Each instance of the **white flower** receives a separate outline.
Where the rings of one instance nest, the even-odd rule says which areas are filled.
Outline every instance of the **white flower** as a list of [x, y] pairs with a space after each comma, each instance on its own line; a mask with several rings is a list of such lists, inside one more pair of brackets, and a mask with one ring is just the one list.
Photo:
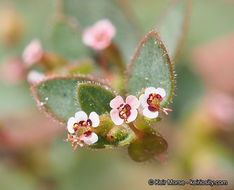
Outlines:
[[172, 111], [171, 109], [167, 108], [162, 108], [160, 105], [161, 101], [163, 101], [166, 96], [166, 93], [164, 89], [163, 88], [159, 88], [155, 89], [154, 87], [148, 87], [150, 88], [146, 88], [144, 94], [142, 94], [139, 99], [139, 100], [141, 104], [144, 109], [143, 110], [143, 115], [148, 118], [150, 119], [157, 118], [159, 113], [158, 111], [161, 110], [167, 115], [168, 114], [167, 111]]
[[115, 97], [110, 103], [110, 107], [113, 109], [110, 111], [110, 115], [112, 120], [115, 124], [115, 125], [119, 125], [123, 124], [124, 120], [127, 123], [134, 121], [137, 117], [138, 111], [137, 113], [137, 108], [138, 108], [140, 104], [138, 100], [135, 96], [130, 95], [130, 96], [127, 97], [125, 103], [122, 97], [120, 96]]
[[45, 77], [45, 75], [44, 74], [34, 70], [33, 70], [29, 72], [27, 76], [27, 81], [31, 84], [35, 84], [41, 82]]
[[[89, 118], [86, 113], [82, 111], [80, 111], [76, 113], [74, 117], [69, 118], [68, 122], [67, 123], [67, 129], [70, 134], [69, 134], [67, 139], [65, 139], [66, 142], [71, 141], [73, 146], [74, 146], [73, 151], [79, 146], [83, 146], [83, 143], [90, 145], [96, 143], [98, 140], [98, 135], [92, 131], [94, 127], [95, 128], [98, 127], [100, 123], [100, 120], [98, 114], [95, 112], [91, 112], [89, 116]], [[83, 133], [78, 136], [76, 133], [79, 128], [81, 128], [85, 130]]]
[[69, 133], [75, 133], [77, 130], [79, 126], [88, 128], [95, 127], [93, 128], [98, 127], [98, 126], [100, 122], [98, 114], [95, 112], [91, 112], [88, 119], [88, 117], [87, 115], [84, 111], [80, 111], [75, 114], [75, 117], [70, 117], [67, 123], [67, 128]]

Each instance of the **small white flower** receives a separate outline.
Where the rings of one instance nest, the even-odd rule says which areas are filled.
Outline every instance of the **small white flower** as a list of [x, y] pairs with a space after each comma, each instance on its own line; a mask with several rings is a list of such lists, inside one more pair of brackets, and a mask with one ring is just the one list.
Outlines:
[[148, 118], [150, 119], [157, 118], [159, 113], [157, 112], [160, 110], [161, 110], [167, 115], [168, 115], [167, 111], [172, 111], [171, 109], [167, 108], [162, 108], [160, 105], [161, 101], [162, 101], [165, 99], [166, 95], [166, 93], [164, 89], [163, 88], [159, 88], [155, 89], [154, 87], [150, 87], [145, 89], [145, 93], [140, 96], [139, 100], [141, 104], [144, 109], [143, 110], [143, 115]]
[[95, 127], [93, 128], [98, 127], [98, 126], [100, 122], [98, 114], [95, 112], [91, 112], [88, 119], [88, 117], [87, 115], [84, 111], [80, 111], [76, 113], [74, 117], [69, 118], [68, 122], [67, 123], [67, 128], [69, 133], [75, 133], [77, 130], [79, 126], [88, 128]]
[[44, 74], [37, 71], [32, 70], [32, 71], [29, 72], [27, 76], [27, 81], [31, 84], [35, 84], [41, 82], [45, 77], [45, 75]]
[[[90, 145], [96, 143], [98, 140], [98, 135], [92, 131], [94, 127], [95, 128], [98, 127], [100, 123], [100, 120], [98, 114], [95, 112], [91, 112], [89, 116], [89, 118], [86, 113], [82, 111], [80, 111], [75, 114], [75, 117], [70, 117], [67, 123], [67, 129], [70, 134], [69, 134], [67, 139], [65, 139], [66, 142], [71, 141], [73, 146], [74, 146], [73, 151], [79, 146], [83, 146], [83, 143]], [[85, 129], [85, 132], [84, 132], [78, 136], [77, 135], [76, 133], [79, 128], [81, 128]]]

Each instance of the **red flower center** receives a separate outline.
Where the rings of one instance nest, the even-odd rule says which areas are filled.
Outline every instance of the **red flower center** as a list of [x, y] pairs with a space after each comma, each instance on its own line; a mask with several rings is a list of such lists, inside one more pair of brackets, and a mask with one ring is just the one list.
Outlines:
[[150, 111], [155, 112], [159, 110], [161, 106], [160, 107], [160, 103], [163, 99], [161, 95], [155, 93], [151, 93], [148, 98], [147, 100], [148, 106], [149, 104], [148, 108]]
[[79, 125], [83, 127], [92, 126], [92, 122], [89, 118], [87, 121], [81, 121], [80, 120]]
[[131, 110], [131, 106], [128, 104], [121, 104], [118, 109], [119, 111], [119, 117], [122, 119], [127, 120], [127, 118], [131, 115], [131, 111], [129, 110]]
[[78, 122], [77, 124], [76, 122], [73, 126], [74, 131], [76, 132], [79, 126]]
[[87, 121], [80, 121], [79, 123], [75, 123], [73, 126], [74, 131], [76, 132], [77, 131], [79, 127], [87, 127], [85, 128], [90, 127], [92, 127], [92, 122], [89, 118]]

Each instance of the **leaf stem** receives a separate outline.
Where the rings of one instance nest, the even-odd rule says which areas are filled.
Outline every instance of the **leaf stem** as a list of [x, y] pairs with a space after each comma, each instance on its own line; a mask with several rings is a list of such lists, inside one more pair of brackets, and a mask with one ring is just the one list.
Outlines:
[[136, 135], [136, 139], [140, 139], [144, 136], [144, 132], [136, 128], [134, 124], [133, 123], [133, 122], [129, 123], [128, 124], [131, 129], [135, 134]]

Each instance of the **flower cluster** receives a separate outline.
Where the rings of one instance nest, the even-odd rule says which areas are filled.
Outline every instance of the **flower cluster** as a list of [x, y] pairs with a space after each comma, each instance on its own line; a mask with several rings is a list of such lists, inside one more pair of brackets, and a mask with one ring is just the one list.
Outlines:
[[[152, 119], [157, 118], [159, 114], [159, 110], [163, 111], [167, 115], [168, 115], [167, 111], [173, 111], [170, 109], [161, 107], [160, 103], [164, 100], [166, 96], [166, 92], [163, 88], [159, 88], [155, 89], [154, 87], [150, 87], [145, 89], [144, 94], [141, 95], [138, 100], [136, 96], [129, 95], [124, 102], [123, 98], [121, 96], [117, 96], [112, 100], [110, 102], [110, 106], [112, 109], [110, 112], [111, 119], [115, 125], [122, 125], [124, 122], [127, 123], [133, 122], [137, 117], [139, 107], [143, 108], [142, 114], [147, 118]], [[93, 132], [93, 128], [98, 127], [100, 122], [98, 114], [95, 112], [90, 112], [89, 118], [84, 111], [80, 111], [75, 114], [75, 117], [69, 118], [67, 125], [67, 129], [69, 133], [66, 142], [71, 141], [74, 151], [78, 146], [82, 146], [85, 144], [90, 145], [95, 143], [99, 140], [97, 134]]]
[[74, 146], [73, 151], [79, 146], [84, 146], [84, 144], [90, 145], [95, 143], [98, 141], [98, 137], [96, 133], [93, 132], [93, 129], [99, 126], [100, 120], [98, 114], [95, 112], [91, 112], [89, 116], [89, 118], [86, 113], [82, 111], [80, 111], [75, 114], [75, 117], [70, 117], [67, 123], [67, 129], [69, 133], [67, 139], [64, 140], [67, 142], [72, 142], [72, 146]]

